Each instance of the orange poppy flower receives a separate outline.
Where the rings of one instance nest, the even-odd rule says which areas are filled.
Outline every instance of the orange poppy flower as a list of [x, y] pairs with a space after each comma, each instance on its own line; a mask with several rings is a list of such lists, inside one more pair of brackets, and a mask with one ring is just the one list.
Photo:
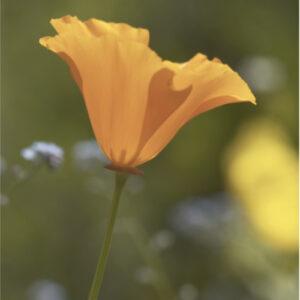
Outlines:
[[222, 63], [219, 59], [208, 60], [206, 56], [199, 53], [186, 63], [175, 63], [163, 60], [148, 46], [149, 40], [149, 33], [147, 29], [134, 28], [126, 24], [110, 23], [94, 19], [83, 22], [76, 17], [66, 16], [59, 19], [52, 19], [51, 23], [58, 33], [55, 37], [42, 37], [39, 43], [59, 55], [70, 67], [71, 74], [82, 92], [95, 136], [102, 150], [112, 163], [109, 168], [116, 170], [139, 173], [135, 167], [152, 159], [166, 146], [182, 126], [195, 116], [206, 111], [225, 104], [250, 101], [255, 104], [255, 98], [248, 86], [229, 66]]

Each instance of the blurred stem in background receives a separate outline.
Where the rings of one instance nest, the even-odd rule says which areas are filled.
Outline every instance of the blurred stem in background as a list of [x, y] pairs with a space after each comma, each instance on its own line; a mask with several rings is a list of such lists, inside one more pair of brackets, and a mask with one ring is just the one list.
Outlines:
[[112, 202], [108, 221], [104, 239], [99, 259], [93, 281], [88, 300], [97, 300], [100, 290], [107, 260], [111, 243], [114, 226], [118, 210], [120, 199], [121, 194], [124, 186], [127, 180], [128, 176], [127, 174], [123, 173], [116, 172], [115, 183], [115, 189]]
[[148, 267], [155, 273], [152, 279], [151, 277], [151, 282], [158, 295], [161, 300], [175, 300], [176, 296], [168, 277], [167, 276], [161, 261], [159, 255], [155, 249], [150, 245], [150, 238], [140, 222], [131, 219], [129, 220], [123, 220], [122, 224], [136, 245]]

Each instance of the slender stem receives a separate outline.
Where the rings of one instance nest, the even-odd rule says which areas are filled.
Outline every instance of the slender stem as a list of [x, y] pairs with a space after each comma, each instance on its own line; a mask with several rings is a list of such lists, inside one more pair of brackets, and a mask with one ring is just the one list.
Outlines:
[[113, 198], [110, 210], [109, 218], [102, 247], [95, 274], [89, 296], [88, 300], [97, 300], [101, 286], [108, 256], [112, 238], [113, 231], [118, 209], [120, 198], [121, 193], [124, 186], [126, 182], [128, 175], [123, 173], [116, 172], [115, 189]]

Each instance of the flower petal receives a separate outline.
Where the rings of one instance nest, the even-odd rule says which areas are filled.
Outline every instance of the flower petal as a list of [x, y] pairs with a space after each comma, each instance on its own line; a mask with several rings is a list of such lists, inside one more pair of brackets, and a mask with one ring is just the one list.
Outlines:
[[[127, 41], [125, 40], [139, 42], [144, 44], [147, 45], [149, 44], [149, 32], [147, 29], [139, 28], [135, 28], [127, 24], [123, 23], [111, 23], [113, 22], [108, 23], [95, 19], [91, 19], [85, 22], [86, 25], [95, 36], [99, 36], [103, 34], [107, 34], [108, 33], [116, 35], [120, 40]], [[106, 30], [106, 32], [103, 31]]]
[[174, 86], [178, 91], [192, 84], [193, 88], [187, 100], [170, 115], [153, 134], [145, 144], [139, 156], [138, 163], [139, 165], [153, 158], [165, 147], [184, 124], [197, 115], [203, 112], [228, 103], [241, 102], [249, 101], [255, 104], [255, 99], [248, 86], [239, 76], [236, 72], [232, 71], [229, 66], [222, 64], [217, 58], [210, 62], [203, 54], [198, 54], [185, 64], [175, 64], [167, 61], [163, 63], [177, 73], [173, 81]]
[[149, 86], [148, 97], [147, 105], [144, 117], [143, 127], [140, 138], [138, 148], [137, 146], [136, 154], [129, 163], [137, 164], [137, 160], [139, 156], [141, 150], [154, 133], [165, 121], [168, 117], [182, 105], [187, 98], [190, 93], [191, 93], [192, 87], [191, 85], [183, 89], [179, 90], [175, 90], [173, 84], [173, 78], [175, 74], [174, 72], [167, 68], [162, 68], [154, 74], [152, 78]]
[[81, 88], [95, 135], [104, 153], [114, 164], [128, 166], [128, 162], [135, 155], [141, 134], [148, 97], [148, 88], [152, 77], [162, 66], [162, 61], [155, 53], [142, 43], [123, 41], [118, 40], [115, 35], [104, 35], [96, 38], [86, 26], [76, 25], [77, 30], [67, 30], [52, 38], [47, 37], [40, 40], [41, 44], [63, 57], [67, 57], [75, 64], [70, 64], [71, 70], [75, 65], [82, 82]]
[[147, 29], [139, 28], [135, 28], [127, 24], [123, 23], [117, 23], [107, 22], [99, 20], [92, 18], [84, 22], [81, 21], [76, 17], [68, 15], [61, 18], [55, 19], [51, 19], [50, 23], [55, 29], [59, 34], [68, 31], [72, 30], [76, 31], [80, 30], [80, 27], [86, 27], [94, 36], [99, 37], [103, 35], [110, 34], [116, 36], [119, 40], [126, 41], [133, 41], [142, 43], [148, 46], [149, 42], [149, 32]]

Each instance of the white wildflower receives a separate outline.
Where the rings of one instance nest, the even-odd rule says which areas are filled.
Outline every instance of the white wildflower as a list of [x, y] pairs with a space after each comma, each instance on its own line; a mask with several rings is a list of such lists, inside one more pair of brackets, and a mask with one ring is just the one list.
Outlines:
[[64, 287], [57, 283], [53, 281], [47, 280], [38, 280], [32, 284], [28, 290], [29, 299], [34, 300], [67, 300], [67, 297], [66, 292]]
[[61, 167], [61, 166], [63, 162], [64, 152], [62, 148], [53, 143], [47, 142], [35, 142], [29, 147], [21, 150], [21, 156], [26, 160], [30, 162], [35, 165], [40, 165], [44, 163], [52, 170], [56, 170]]

